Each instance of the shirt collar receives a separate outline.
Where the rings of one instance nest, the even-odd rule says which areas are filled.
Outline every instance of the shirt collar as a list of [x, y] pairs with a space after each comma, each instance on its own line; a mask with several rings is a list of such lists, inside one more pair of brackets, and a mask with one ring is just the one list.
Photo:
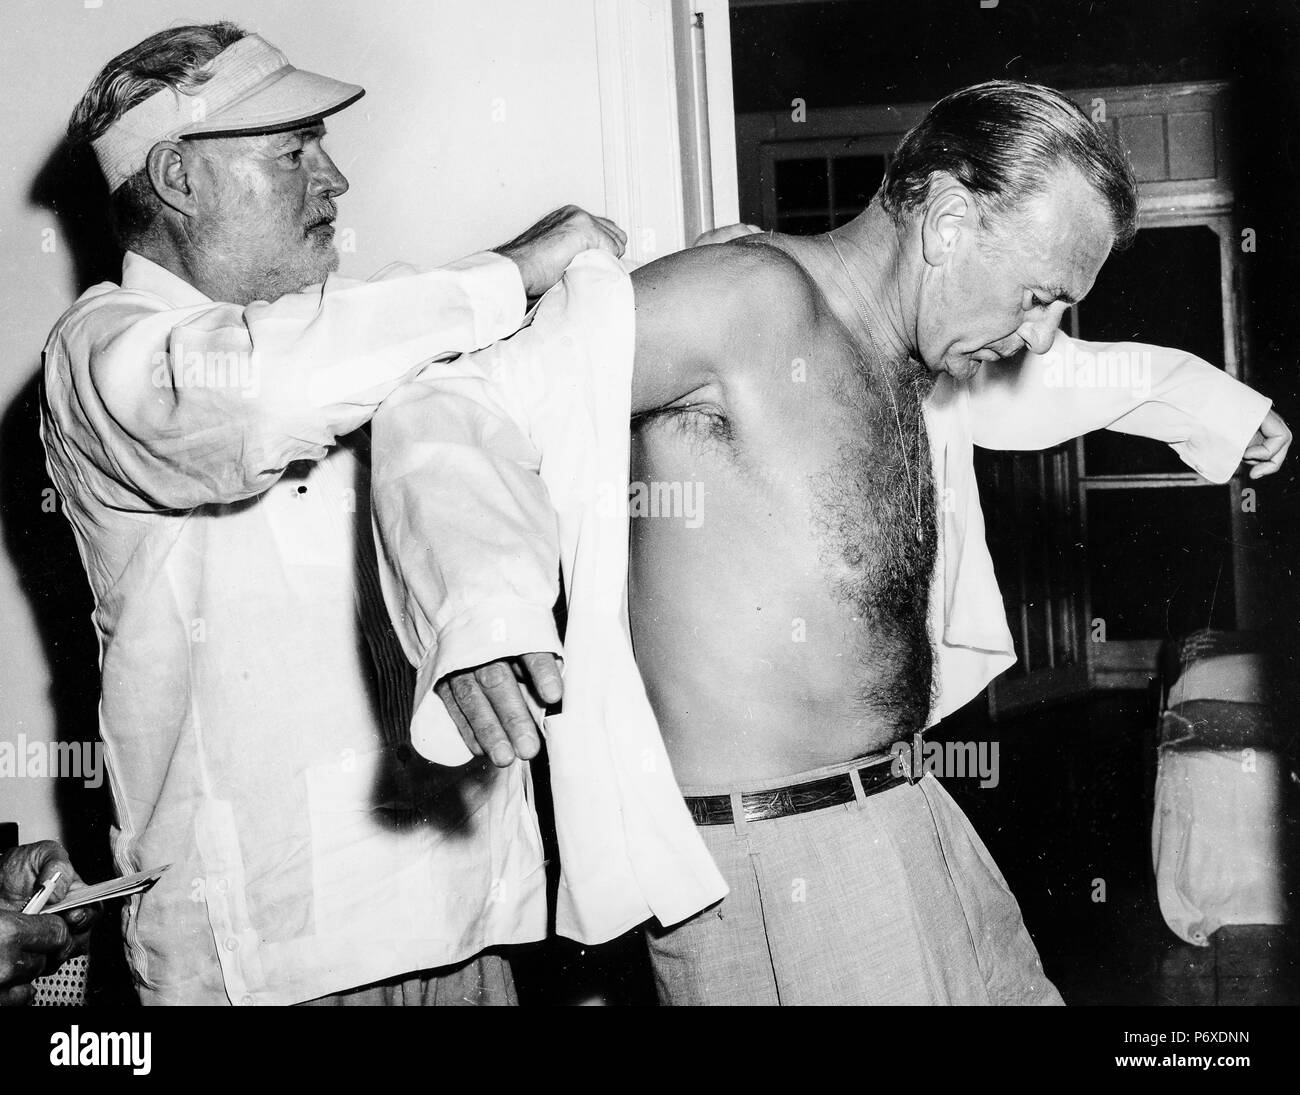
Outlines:
[[124, 255], [121, 287], [125, 289], [147, 292], [160, 297], [177, 307], [211, 303], [209, 298], [188, 282], [158, 264], [136, 252], [128, 250]]

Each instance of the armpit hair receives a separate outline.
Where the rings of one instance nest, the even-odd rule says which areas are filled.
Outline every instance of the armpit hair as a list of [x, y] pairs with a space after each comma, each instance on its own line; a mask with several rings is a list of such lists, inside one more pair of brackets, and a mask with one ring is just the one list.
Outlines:
[[631, 429], [636, 431], [653, 423], [669, 426], [693, 441], [705, 444], [731, 446], [735, 440], [734, 425], [724, 409], [713, 403], [672, 404], [632, 416]]

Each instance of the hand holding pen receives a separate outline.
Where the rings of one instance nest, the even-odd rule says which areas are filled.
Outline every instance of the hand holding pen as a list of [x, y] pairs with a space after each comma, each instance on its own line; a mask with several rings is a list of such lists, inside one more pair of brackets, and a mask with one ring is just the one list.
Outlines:
[[84, 886], [61, 843], [44, 841], [17, 847], [0, 857], [0, 1005], [27, 1004], [35, 994], [29, 982], [57, 968], [71, 955], [84, 951], [96, 912], [93, 908], [81, 908], [57, 915], [39, 914], [46, 904], [63, 899], [71, 889]]
[[62, 870], [56, 870], [37, 891], [22, 909], [22, 915], [35, 915], [42, 911], [53, 895], [59, 881], [62, 877]]

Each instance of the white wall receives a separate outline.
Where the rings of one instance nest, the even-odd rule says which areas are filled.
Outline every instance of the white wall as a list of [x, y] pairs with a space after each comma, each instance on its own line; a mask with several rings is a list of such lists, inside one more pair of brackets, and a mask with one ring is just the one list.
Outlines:
[[[0, 129], [7, 137], [0, 189], [0, 437], [0, 545], [0, 742], [90, 735], [95, 728], [58, 727], [51, 691], [50, 644], [69, 640], [41, 632], [31, 591], [70, 590], [75, 603], [85, 580], [75, 565], [32, 581], [44, 558], [42, 540], [63, 517], [42, 512], [34, 408], [15, 403], [29, 388], [45, 335], [80, 289], [66, 218], [32, 197], [33, 184], [59, 143], [65, 120], [89, 81], [110, 57], [164, 26], [229, 18], [285, 49], [293, 63], [366, 86], [366, 98], [328, 122], [327, 146], [352, 185], [339, 207], [344, 273], [365, 274], [395, 258], [435, 263], [502, 242], [557, 205], [572, 201], [595, 211], [616, 210], [627, 220], [639, 260], [681, 246], [681, 201], [667, 0], [278, 0], [273, 4], [243, 0], [6, 0], [4, 33], [0, 38]], [[0, 821], [18, 820], [25, 840], [60, 833], [61, 821], [52, 780], [0, 779]], [[74, 633], [88, 635], [88, 619]], [[56, 678], [65, 694], [69, 677]]]

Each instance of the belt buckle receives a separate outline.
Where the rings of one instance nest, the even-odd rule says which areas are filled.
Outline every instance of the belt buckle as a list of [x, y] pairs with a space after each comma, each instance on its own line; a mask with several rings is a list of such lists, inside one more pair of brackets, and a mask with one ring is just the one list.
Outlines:
[[904, 775], [909, 785], [914, 785], [925, 775], [924, 762], [924, 730], [918, 730], [912, 734], [911, 751], [911, 762], [907, 767]]

